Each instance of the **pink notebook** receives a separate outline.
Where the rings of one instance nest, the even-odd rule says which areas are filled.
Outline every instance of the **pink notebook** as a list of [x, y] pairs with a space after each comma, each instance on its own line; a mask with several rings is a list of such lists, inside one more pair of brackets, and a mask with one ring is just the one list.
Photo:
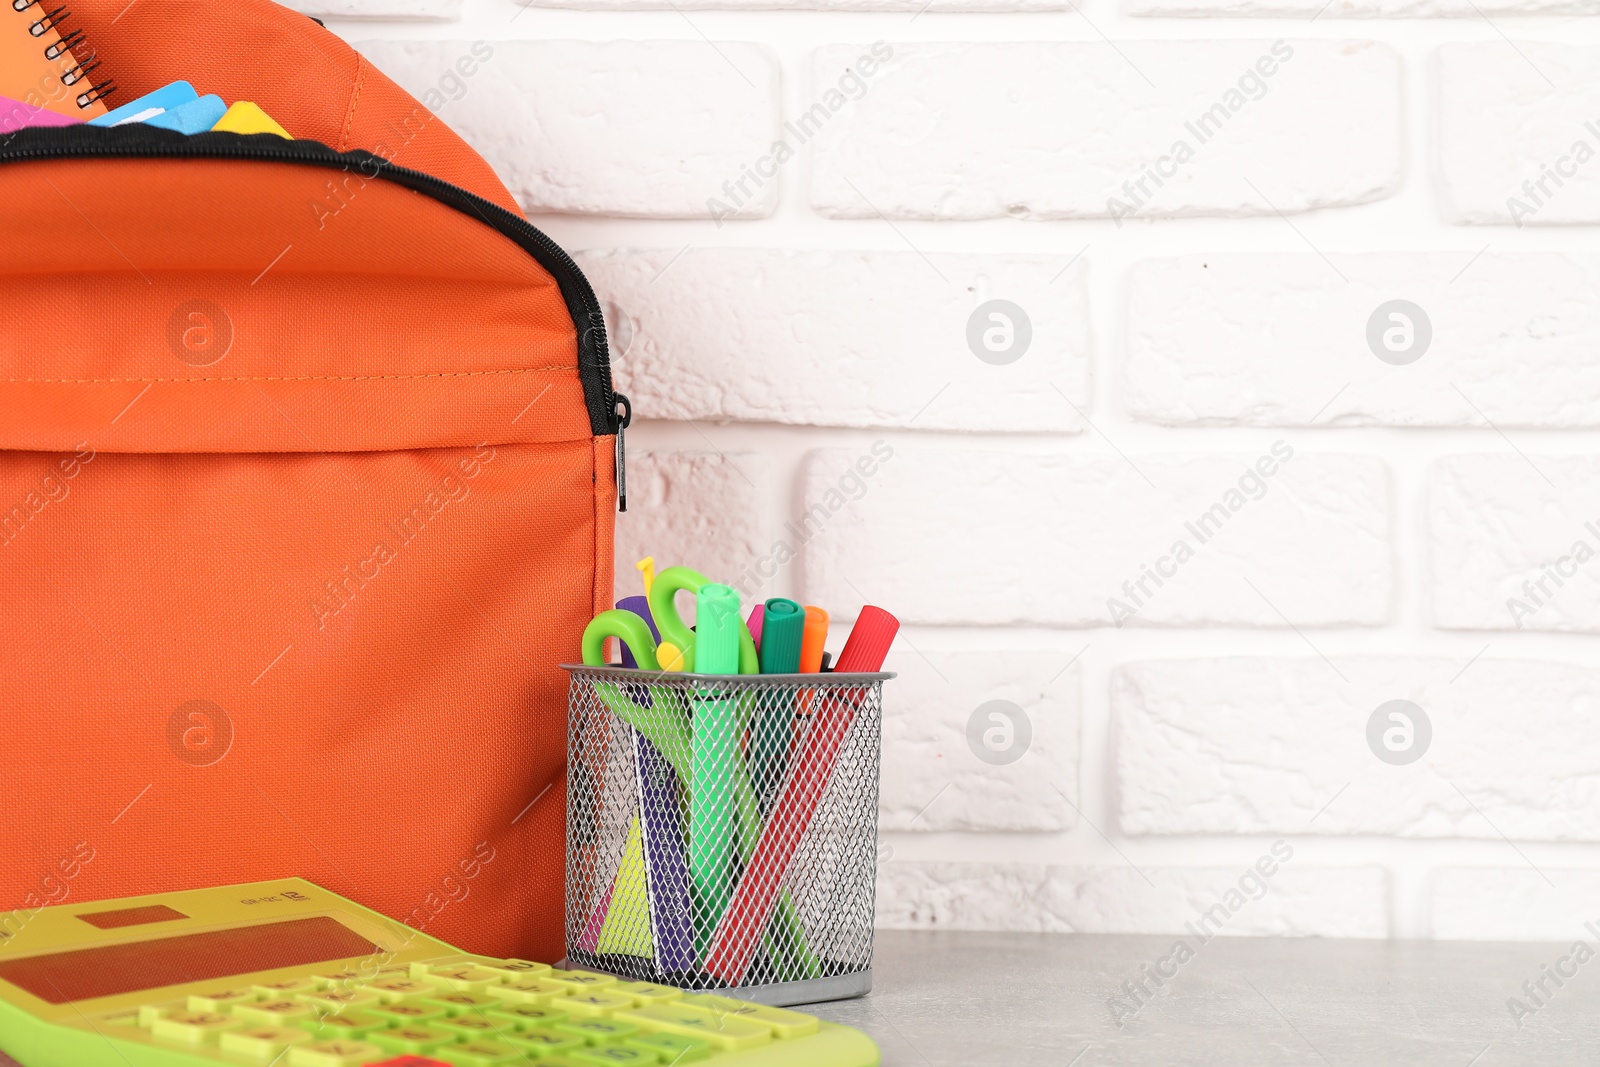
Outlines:
[[80, 120], [69, 117], [44, 108], [34, 107], [23, 102], [8, 97], [0, 96], [0, 134], [10, 133], [23, 128], [43, 126], [65, 126], [79, 124]]

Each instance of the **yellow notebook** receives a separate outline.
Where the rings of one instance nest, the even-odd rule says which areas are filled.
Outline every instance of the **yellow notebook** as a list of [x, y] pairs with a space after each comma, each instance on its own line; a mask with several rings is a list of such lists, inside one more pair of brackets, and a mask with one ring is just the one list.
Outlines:
[[18, 11], [15, 0], [0, 6], [0, 95], [80, 120], [94, 119], [107, 111], [101, 99], [113, 89], [109, 82], [92, 75], [98, 64], [81, 31], [61, 26], [58, 21], [69, 16], [63, 8], [48, 8], [39, 0], [34, 0]]
[[224, 115], [211, 129], [215, 131], [221, 131], [245, 134], [269, 133], [288, 139], [292, 139], [285, 129], [252, 102], [240, 101], [233, 104]]

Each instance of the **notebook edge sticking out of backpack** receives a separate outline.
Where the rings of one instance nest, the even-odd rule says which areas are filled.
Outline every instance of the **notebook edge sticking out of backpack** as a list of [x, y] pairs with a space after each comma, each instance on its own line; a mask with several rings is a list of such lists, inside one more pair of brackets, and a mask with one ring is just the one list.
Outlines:
[[310, 18], [262, 0], [84, 0], [73, 12], [126, 101], [180, 77], [227, 99], [253, 99], [295, 136], [184, 135], [138, 126], [25, 130], [0, 141], [0, 411], [0, 579], [15, 597], [0, 618], [9, 774], [0, 799], [0, 836], [9, 846], [0, 881], [0, 944], [37, 906], [301, 876], [446, 941], [489, 955], [554, 960], [562, 954], [565, 837], [566, 677], [585, 621], [610, 605], [621, 399], [613, 393], [600, 306], [572, 260], [526, 220], [488, 165], [439, 119]]

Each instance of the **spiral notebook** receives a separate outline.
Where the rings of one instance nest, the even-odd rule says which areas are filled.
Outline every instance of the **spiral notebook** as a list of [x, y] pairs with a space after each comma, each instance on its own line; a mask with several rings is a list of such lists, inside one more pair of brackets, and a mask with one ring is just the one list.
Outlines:
[[0, 94], [74, 119], [89, 120], [105, 113], [104, 99], [115, 87], [108, 81], [95, 78], [98, 62], [82, 31], [71, 28], [68, 13], [63, 6], [46, 6], [45, 0], [0, 0], [5, 6], [0, 8]]

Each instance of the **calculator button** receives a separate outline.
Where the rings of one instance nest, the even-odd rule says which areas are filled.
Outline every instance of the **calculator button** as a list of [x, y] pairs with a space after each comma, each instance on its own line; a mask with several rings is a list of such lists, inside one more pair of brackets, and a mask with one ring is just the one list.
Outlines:
[[607, 992], [615, 992], [632, 997], [640, 1005], [680, 999], [682, 991], [674, 987], [642, 982], [620, 982], [611, 987], [607, 987]]
[[503, 1041], [479, 1038], [465, 1043], [444, 1047], [432, 1054], [457, 1067], [501, 1067], [501, 1065], [526, 1064], [527, 1060], [520, 1050]]
[[361, 972], [348, 969], [339, 972], [317, 975], [311, 979], [320, 989], [349, 989], [366, 984], [374, 979], [376, 972], [371, 971]]
[[502, 984], [507, 979], [505, 975], [479, 967], [470, 963], [459, 963], [447, 965], [420, 963], [413, 965], [411, 977], [418, 980], [428, 982], [438, 987], [465, 992], [482, 992], [490, 987]]
[[175, 1010], [180, 1010], [169, 1004], [167, 1005], [143, 1005], [138, 1010], [138, 1023], [141, 1027], [150, 1028], [156, 1020]]
[[430, 1023], [432, 1027], [470, 1038], [497, 1038], [503, 1033], [515, 1032], [515, 1026], [503, 1020], [497, 1021], [483, 1014], [465, 1014], [455, 1017], [437, 1019]]
[[394, 1029], [381, 1031], [370, 1035], [373, 1041], [393, 1052], [427, 1055], [440, 1046], [452, 1043], [456, 1035], [430, 1026], [410, 1025]]
[[365, 990], [372, 993], [385, 1003], [395, 1003], [411, 997], [433, 993], [437, 987], [424, 981], [408, 978], [393, 977], [368, 985]]
[[349, 1009], [378, 1006], [381, 1002], [376, 994], [363, 991], [326, 990], [318, 993], [303, 993], [294, 998], [310, 1006], [318, 1012], [336, 1014]]
[[367, 1042], [335, 1039], [294, 1046], [289, 1051], [288, 1062], [291, 1067], [360, 1067], [385, 1055], [384, 1050]]
[[220, 1044], [223, 1051], [267, 1061], [276, 1059], [291, 1045], [312, 1041], [311, 1035], [301, 1030], [268, 1026], [248, 1026], [245, 1028], [226, 1032], [221, 1035]]
[[414, 1025], [423, 1024], [446, 1015], [444, 1007], [419, 1001], [384, 1005], [368, 1009], [368, 1013], [387, 1020], [393, 1025]]
[[769, 1027], [779, 1039], [791, 1039], [808, 1036], [818, 1032], [819, 1023], [816, 1017], [797, 1012], [711, 995], [696, 995], [682, 997], [684, 1003], [743, 1019]]
[[499, 1001], [493, 997], [484, 995], [462, 992], [440, 992], [433, 996], [422, 1001], [443, 1008], [452, 1015], [480, 1012], [490, 1007], [498, 1006]]
[[655, 1067], [659, 1062], [654, 1053], [624, 1046], [608, 1046], [578, 1050], [568, 1054], [574, 1062], [590, 1067]]
[[240, 1021], [226, 1014], [211, 1012], [175, 1011], [153, 1021], [152, 1032], [156, 1037], [196, 1044], [203, 1043], [214, 1038], [223, 1031], [233, 1029], [240, 1025]]
[[310, 979], [291, 979], [277, 982], [256, 984], [251, 987], [253, 991], [263, 998], [270, 1000], [288, 999], [296, 994], [314, 992], [317, 988], [316, 982]]
[[533, 1057], [540, 1057], [567, 1052], [585, 1047], [586, 1039], [552, 1030], [538, 1029], [509, 1036], [504, 1040]]
[[501, 973], [512, 979], [523, 977], [536, 976], [550, 973], [553, 969], [551, 965], [512, 958], [496, 960], [483, 959], [478, 961], [478, 965], [484, 969]]
[[679, 1001], [661, 1005], [653, 1005], [618, 1014], [618, 1020], [637, 1023], [651, 1029], [696, 1038], [724, 1051], [741, 1051], [771, 1042], [772, 1034], [770, 1028], [733, 1016], [711, 1012]]
[[445, 967], [450, 968], [465, 965], [496, 973], [509, 980], [527, 977], [534, 977], [549, 973], [553, 969], [546, 964], [516, 959], [500, 959], [463, 954], [424, 962], [424, 966], [431, 968]]
[[553, 970], [542, 978], [567, 986], [575, 990], [582, 991], [615, 984], [616, 980], [613, 976], [594, 972]]
[[604, 1019], [577, 1019], [554, 1027], [555, 1031], [582, 1038], [591, 1046], [620, 1040], [637, 1034], [639, 1028], [633, 1024]]
[[501, 1005], [487, 1010], [486, 1015], [490, 1018], [518, 1029], [550, 1025], [568, 1019], [567, 1013], [552, 1006], [536, 1005]]
[[338, 1038], [364, 1040], [371, 1032], [388, 1028], [389, 1020], [356, 1010], [326, 1015], [321, 1017], [302, 1020], [300, 1025], [309, 1032], [316, 1034], [320, 1039], [329, 1040]]
[[233, 1009], [234, 1016], [249, 1023], [269, 1025], [288, 1025], [313, 1016], [313, 1010], [304, 1004], [290, 999], [278, 999], [238, 1005]]
[[625, 1045], [652, 1052], [664, 1063], [676, 1065], [690, 1063], [708, 1058], [712, 1052], [711, 1046], [706, 1042], [673, 1034], [656, 1033], [628, 1039]]
[[509, 1002], [524, 1004], [542, 1004], [550, 1002], [554, 998], [564, 997], [573, 991], [573, 987], [567, 984], [550, 981], [546, 978], [533, 977], [520, 979], [507, 985], [497, 986], [492, 991], [493, 995]]
[[561, 1006], [573, 1016], [586, 1017], [606, 1017], [616, 1012], [633, 1008], [635, 1003], [632, 998], [614, 993], [603, 988], [596, 991], [581, 991], [574, 995], [561, 1000]]
[[226, 1012], [235, 1004], [252, 1002], [257, 999], [256, 994], [248, 989], [234, 989], [190, 995], [187, 1000], [187, 1007], [189, 1011]]

